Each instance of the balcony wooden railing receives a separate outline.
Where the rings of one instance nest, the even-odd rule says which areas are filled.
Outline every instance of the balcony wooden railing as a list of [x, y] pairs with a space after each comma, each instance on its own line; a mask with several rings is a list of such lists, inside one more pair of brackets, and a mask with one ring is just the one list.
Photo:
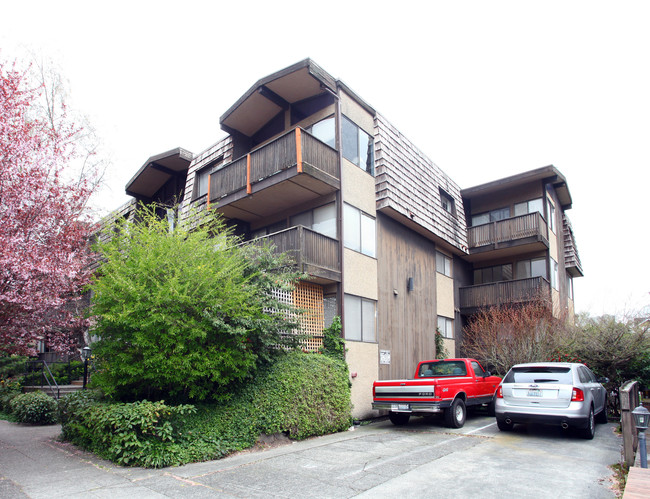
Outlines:
[[294, 259], [300, 271], [311, 273], [314, 267], [335, 273], [340, 273], [339, 246], [339, 241], [302, 226], [296, 226], [250, 241], [249, 244], [269, 244], [273, 245], [277, 253], [288, 252]]
[[497, 306], [513, 303], [518, 303], [536, 301], [550, 301], [550, 284], [548, 280], [542, 277], [534, 277], [530, 278], [506, 281], [463, 287], [459, 289], [460, 309], [474, 309], [482, 307]]
[[507, 219], [468, 228], [468, 243], [470, 249], [493, 244], [498, 244], [527, 238], [540, 236], [543, 240], [548, 241], [548, 227], [542, 215], [538, 212], [532, 213]]
[[295, 128], [244, 156], [224, 166], [210, 175], [208, 195], [208, 201], [217, 200], [245, 188], [250, 194], [254, 184], [288, 168], [297, 167], [297, 173], [303, 173], [303, 166], [306, 164], [323, 172], [335, 179], [340, 179], [338, 157], [338, 152], [300, 128]]

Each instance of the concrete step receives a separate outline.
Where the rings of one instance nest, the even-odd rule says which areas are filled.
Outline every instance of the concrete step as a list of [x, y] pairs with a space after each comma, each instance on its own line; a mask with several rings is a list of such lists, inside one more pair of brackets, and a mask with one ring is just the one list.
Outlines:
[[[41, 391], [48, 395], [52, 395], [52, 391], [56, 392], [57, 390], [55, 386], [51, 390], [49, 386], [23, 386], [23, 392], [28, 393], [26, 392]], [[59, 385], [58, 390], [60, 396], [77, 391], [82, 389], [82, 382], [81, 384]]]

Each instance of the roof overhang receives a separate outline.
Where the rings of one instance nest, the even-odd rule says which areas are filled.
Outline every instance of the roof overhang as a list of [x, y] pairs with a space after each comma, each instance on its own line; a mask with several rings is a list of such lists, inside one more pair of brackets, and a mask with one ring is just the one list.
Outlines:
[[336, 94], [337, 88], [337, 81], [311, 60], [306, 59], [291, 66], [259, 80], [220, 117], [220, 125], [222, 129], [231, 135], [235, 132], [251, 137], [272, 118], [278, 114], [281, 110], [289, 108], [290, 104], [330, 91]]
[[192, 153], [182, 148], [178, 148], [150, 157], [126, 185], [126, 193], [132, 196], [150, 198], [172, 177], [181, 173], [186, 173], [193, 158]]
[[469, 199], [479, 196], [494, 194], [508, 188], [513, 188], [534, 182], [540, 181], [546, 184], [551, 184], [554, 188], [557, 194], [563, 209], [570, 209], [572, 205], [572, 200], [566, 179], [563, 174], [552, 165], [544, 167], [476, 186], [461, 190], [461, 196], [465, 199]]

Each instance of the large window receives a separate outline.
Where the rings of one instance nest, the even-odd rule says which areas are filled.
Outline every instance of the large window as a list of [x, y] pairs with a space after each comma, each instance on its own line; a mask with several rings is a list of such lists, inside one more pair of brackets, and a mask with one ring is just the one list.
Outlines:
[[510, 207], [504, 207], [502, 208], [495, 209], [488, 212], [472, 216], [472, 226], [476, 226], [505, 219], [510, 218]]
[[542, 198], [535, 199], [520, 203], [514, 204], [514, 215], [518, 216], [536, 212], [543, 214], [543, 202]]
[[344, 245], [348, 248], [362, 253], [369, 256], [375, 257], [376, 253], [376, 228], [375, 219], [348, 204], [344, 204]]
[[295, 226], [302, 225], [322, 234], [337, 239], [336, 208], [335, 203], [331, 203], [326, 205], [307, 211], [291, 217], [290, 222], [290, 226]]
[[335, 121], [334, 117], [330, 117], [320, 121], [316, 123], [307, 129], [312, 135], [326, 144], [335, 149]]
[[437, 327], [443, 337], [453, 339], [454, 335], [453, 328], [453, 319], [447, 317], [441, 316], [437, 316]]
[[512, 280], [513, 276], [512, 271], [512, 264], [504, 264], [500, 265], [477, 269], [474, 270], [474, 284], [477, 285], [503, 281]]
[[516, 279], [523, 279], [533, 277], [542, 277], [547, 278], [546, 265], [546, 259], [544, 258], [518, 261], [516, 264]]
[[369, 135], [350, 120], [343, 115], [342, 126], [342, 150], [344, 158], [353, 163], [372, 175], [374, 175], [374, 144], [373, 137]]
[[194, 194], [193, 199], [196, 199], [207, 194], [208, 191], [209, 175], [215, 171], [221, 166], [223, 161], [223, 157], [220, 158], [201, 169], [195, 174], [194, 190]]
[[559, 286], [558, 277], [559, 276], [558, 271], [558, 264], [551, 256], [550, 261], [550, 281], [551, 285], [554, 289], [558, 290]]
[[548, 226], [550, 230], [554, 233], [556, 232], [555, 213], [555, 207], [551, 201], [551, 200], [547, 198], [548, 216]]
[[436, 271], [443, 274], [448, 277], [452, 277], [451, 270], [451, 259], [447, 256], [440, 252], [436, 252]]
[[345, 338], [348, 340], [370, 342], [376, 342], [376, 324], [375, 301], [352, 295], [345, 294], [344, 298], [345, 310]]

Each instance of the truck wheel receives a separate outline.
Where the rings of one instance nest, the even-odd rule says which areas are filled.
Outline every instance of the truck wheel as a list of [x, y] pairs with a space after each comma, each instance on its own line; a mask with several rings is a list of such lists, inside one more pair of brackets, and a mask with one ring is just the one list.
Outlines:
[[390, 411], [392, 412], [389, 412], [389, 418], [391, 422], [395, 425], [399, 426], [406, 425], [408, 422], [410, 418], [410, 413], [394, 412]]
[[463, 427], [465, 422], [466, 416], [466, 407], [464, 402], [461, 398], [456, 398], [452, 403], [450, 407], [445, 410], [445, 421], [448, 427], [455, 428], [459, 428]]

